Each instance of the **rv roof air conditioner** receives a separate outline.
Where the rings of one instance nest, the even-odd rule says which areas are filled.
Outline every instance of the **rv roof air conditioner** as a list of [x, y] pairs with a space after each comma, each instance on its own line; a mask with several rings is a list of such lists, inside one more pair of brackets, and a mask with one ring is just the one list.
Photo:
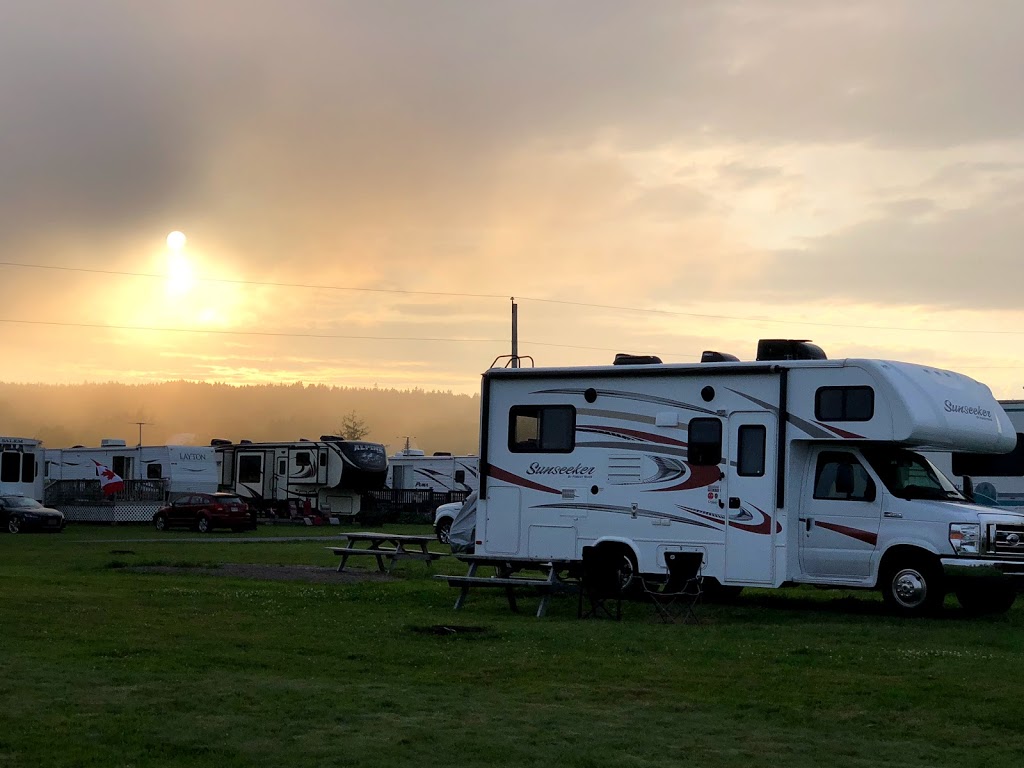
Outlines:
[[806, 340], [768, 339], [763, 339], [758, 341], [757, 354], [757, 361], [810, 360], [826, 360], [827, 356], [822, 349]]
[[320, 441], [329, 442], [342, 442], [346, 439], [338, 435], [321, 435], [319, 439]]
[[726, 362], [739, 362], [739, 358], [731, 354], [708, 350], [702, 352], [701, 363]]
[[102, 438], [100, 442], [100, 447], [126, 447], [126, 441], [122, 439]]
[[232, 444], [230, 440], [224, 439], [214, 438], [209, 442], [212, 447], [228, 445]]
[[253, 443], [253, 441], [248, 439], [242, 439], [240, 440], [239, 441], [239, 445], [249, 445]]
[[613, 363], [615, 365], [642, 365], [661, 364], [662, 360], [659, 357], [651, 355], [634, 355], [623, 353], [616, 353]]

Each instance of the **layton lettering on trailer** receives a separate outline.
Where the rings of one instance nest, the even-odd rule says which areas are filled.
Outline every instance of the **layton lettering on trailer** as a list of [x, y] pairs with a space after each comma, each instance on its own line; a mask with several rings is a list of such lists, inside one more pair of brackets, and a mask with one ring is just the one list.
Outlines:
[[959, 373], [906, 363], [880, 360], [828, 360], [819, 347], [802, 341], [761, 340], [756, 361], [742, 362], [730, 355], [708, 351], [699, 364], [663, 364], [657, 358], [618, 356], [615, 365], [598, 367], [490, 369], [482, 377], [481, 478], [476, 524], [475, 553], [524, 560], [578, 562], [589, 548], [626, 583], [633, 575], [666, 575], [666, 552], [701, 552], [708, 584], [723, 591], [804, 583], [832, 587], [879, 589], [894, 608], [909, 615], [936, 609], [951, 590], [970, 611], [1007, 610], [1024, 575], [1024, 548], [1009, 550], [999, 542], [1024, 540], [1024, 516], [971, 504], [918, 450], [1004, 453], [1014, 450], [1017, 434], [987, 386]]

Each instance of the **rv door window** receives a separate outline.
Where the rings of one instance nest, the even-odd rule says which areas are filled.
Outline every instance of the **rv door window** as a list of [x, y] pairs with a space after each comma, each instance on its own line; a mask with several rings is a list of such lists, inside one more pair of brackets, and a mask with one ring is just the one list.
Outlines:
[[307, 451], [295, 452], [295, 462], [298, 467], [309, 467], [311, 464], [311, 454]]
[[282, 476], [287, 474], [287, 459], [280, 459], [278, 463], [278, 470], [277, 474]]
[[868, 386], [854, 386], [852, 387], [822, 387], [817, 390], [815, 400], [815, 417], [821, 421], [868, 421], [873, 417], [874, 399], [873, 389]]
[[814, 491], [814, 499], [870, 502], [875, 500], [876, 492], [875, 483], [854, 454], [845, 452], [822, 452], [818, 457]]
[[510, 410], [508, 447], [511, 452], [542, 452], [567, 453], [573, 450], [575, 442], [575, 420], [576, 412], [574, 406], [513, 406]]
[[719, 419], [711, 418], [695, 418], [690, 420], [688, 428], [688, 463], [692, 465], [714, 466], [722, 462], [722, 423]]
[[766, 434], [766, 427], [762, 425], [744, 425], [739, 427], [738, 433], [737, 464], [737, 474], [741, 476], [760, 477], [765, 474]]
[[3, 453], [0, 459], [0, 481], [12, 483], [19, 482], [21, 471], [21, 454], [9, 451]]
[[952, 474], [959, 476], [986, 477], [1024, 477], [1024, 434], [1017, 432], [1017, 444], [1012, 452], [1005, 454], [986, 454], [952, 453]]
[[36, 464], [35, 455], [32, 453], [24, 453], [22, 460], [22, 473], [21, 481], [24, 483], [32, 483], [36, 474]]
[[147, 479], [162, 479], [162, 465], [157, 463], [151, 463], [147, 465]]
[[262, 471], [262, 456], [253, 454], [240, 456], [238, 460], [238, 482], [245, 483], [256, 483], [260, 482]]

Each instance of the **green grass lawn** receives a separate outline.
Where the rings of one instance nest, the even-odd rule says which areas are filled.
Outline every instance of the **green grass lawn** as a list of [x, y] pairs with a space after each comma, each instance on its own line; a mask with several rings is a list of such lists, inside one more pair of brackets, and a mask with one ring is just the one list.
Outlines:
[[[887, 616], [876, 596], [804, 589], [747, 592], [732, 606], [702, 605], [703, 626], [659, 624], [650, 605], [627, 604], [623, 622], [577, 620], [575, 598], [554, 598], [547, 618], [534, 619], [535, 597], [522, 597], [522, 614], [512, 614], [499, 593], [479, 589], [459, 613], [452, 611], [456, 591], [429, 577], [432, 572], [465, 572], [455, 560], [400, 563], [392, 580], [328, 584], [137, 572], [131, 566], [251, 563], [335, 566], [328, 540], [299, 540], [307, 536], [335, 537], [345, 529], [262, 527], [256, 533], [214, 535], [205, 540], [190, 532], [158, 534], [147, 527], [72, 527], [58, 535], [0, 535], [0, 766], [450, 766], [454, 765], [553, 766], [1020, 766], [1024, 600], [1006, 616], [967, 620], [951, 600], [943, 619], [903, 620]], [[440, 624], [473, 626], [481, 630], [442, 636], [426, 630]], [[291, 538], [281, 542], [251, 541], [267, 536]], [[404, 526], [402, 532], [428, 532], [428, 527]], [[370, 558], [351, 568], [376, 567]]]

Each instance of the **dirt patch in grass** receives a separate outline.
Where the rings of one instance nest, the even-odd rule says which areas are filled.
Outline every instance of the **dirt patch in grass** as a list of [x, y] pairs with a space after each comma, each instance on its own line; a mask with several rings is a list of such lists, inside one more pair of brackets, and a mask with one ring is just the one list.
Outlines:
[[123, 569], [132, 572], [183, 575], [200, 575], [263, 580], [342, 584], [370, 581], [390, 581], [390, 576], [375, 571], [347, 570], [339, 573], [334, 567], [290, 565], [292, 566], [259, 564], [223, 563], [216, 567], [178, 566], [169, 565], [131, 566]]

